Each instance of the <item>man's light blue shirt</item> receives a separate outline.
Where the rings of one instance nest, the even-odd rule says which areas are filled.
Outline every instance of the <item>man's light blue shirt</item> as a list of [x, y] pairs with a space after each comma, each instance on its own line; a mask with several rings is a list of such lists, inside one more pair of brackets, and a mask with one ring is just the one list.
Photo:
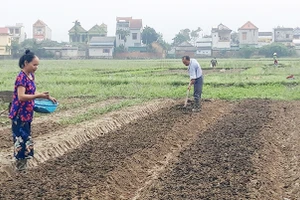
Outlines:
[[200, 65], [197, 61], [196, 59], [190, 59], [190, 62], [188, 70], [190, 78], [191, 79], [196, 79], [201, 77], [202, 75], [202, 70]]

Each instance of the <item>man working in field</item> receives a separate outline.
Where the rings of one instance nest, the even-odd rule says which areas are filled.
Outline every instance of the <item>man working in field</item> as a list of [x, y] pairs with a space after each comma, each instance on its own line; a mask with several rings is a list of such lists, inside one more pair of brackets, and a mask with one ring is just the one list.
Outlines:
[[213, 58], [211, 61], [211, 67], [214, 67], [212, 68], [216, 67], [216, 66], [218, 63], [216, 58]]
[[188, 90], [190, 90], [192, 85], [194, 85], [194, 101], [195, 99], [194, 105], [192, 111], [194, 112], [198, 112], [201, 110], [201, 106], [200, 103], [203, 85], [203, 79], [202, 70], [200, 65], [197, 61], [196, 59], [192, 59], [188, 56], [183, 56], [182, 59], [183, 64], [186, 66], [188, 66], [188, 71], [190, 78], [190, 82], [188, 88]]

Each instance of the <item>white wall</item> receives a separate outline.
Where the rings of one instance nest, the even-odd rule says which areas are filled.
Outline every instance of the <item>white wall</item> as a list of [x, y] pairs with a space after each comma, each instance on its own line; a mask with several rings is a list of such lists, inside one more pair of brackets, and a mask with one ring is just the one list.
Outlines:
[[74, 49], [66, 50], [68, 49], [63, 49], [61, 52], [61, 56], [64, 57], [68, 57], [66, 58], [73, 57], [77, 57], [78, 55], [78, 49]]
[[[89, 51], [89, 56], [92, 57], [112, 57], [113, 55], [113, 47], [101, 47], [97, 48], [90, 48]], [[104, 49], [108, 49], [111, 51], [108, 53], [104, 53]]]
[[[217, 32], [213, 32], [215, 33], [212, 33], [212, 48], [215, 49], [220, 49], [229, 48], [231, 47], [230, 43], [230, 39], [229, 41], [220, 41], [219, 38], [219, 34]], [[230, 35], [229, 36], [230, 38]]]
[[213, 32], [215, 33], [212, 33], [212, 46], [213, 48], [217, 48], [219, 39], [219, 36], [217, 32]]
[[212, 43], [210, 42], [198, 42], [197, 44], [196, 42], [196, 47], [212, 47]]
[[[130, 30], [130, 36], [127, 37], [126, 47], [130, 47], [137, 46], [134, 44], [138, 44], [139, 47], [141, 44], [141, 32], [140, 30], [136, 30], [132, 29], [134, 30]], [[137, 34], [137, 39], [134, 40], [132, 36], [134, 33]]]
[[19, 41], [20, 43], [24, 41], [26, 38], [25, 28], [23, 27], [20, 28], [21, 32]]
[[[258, 44], [258, 30], [239, 30], [239, 40], [240, 44], [246, 44], [244, 45], [250, 44], [248, 45]], [[243, 33], [246, 33], [246, 39], [243, 39]]]
[[[9, 27], [9, 31], [13, 39], [17, 39], [19, 42], [19, 43], [23, 42], [26, 38], [25, 28], [21, 25], [19, 26], [7, 26], [8, 29]], [[17, 30], [19, 31], [17, 34]], [[11, 31], [12, 29], [12, 33]]]
[[197, 50], [196, 54], [199, 55], [211, 56], [212, 55], [212, 51], [210, 50]]
[[[278, 42], [283, 42], [292, 41], [293, 39], [293, 30], [278, 30], [274, 29], [273, 34], [273, 41]], [[289, 35], [288, 36], [288, 37], [285, 36]]]
[[51, 29], [47, 26], [44, 28], [46, 28], [45, 32], [46, 31], [45, 39], [47, 39], [51, 40], [52, 38], [52, 33]]
[[[135, 29], [130, 29], [130, 35], [126, 37], [127, 41], [126, 40], [125, 46], [126, 48], [131, 47], [137, 46], [141, 46], [141, 30]], [[119, 47], [120, 45], [124, 45], [124, 40], [120, 39], [119, 40], [119, 35], [116, 35], [116, 47]], [[135, 33], [137, 34], [137, 39], [133, 40], [132, 38], [132, 34]]]

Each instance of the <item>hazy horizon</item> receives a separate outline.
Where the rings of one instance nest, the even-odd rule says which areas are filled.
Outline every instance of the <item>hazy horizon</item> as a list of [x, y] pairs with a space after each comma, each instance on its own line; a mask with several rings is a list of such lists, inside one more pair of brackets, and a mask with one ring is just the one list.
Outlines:
[[108, 27], [108, 36], [115, 36], [116, 17], [130, 17], [143, 20], [143, 27], [148, 26], [152, 27], [158, 32], [162, 33], [166, 42], [172, 42], [172, 38], [182, 29], [188, 28], [193, 30], [200, 26], [203, 30], [203, 34], [210, 34], [211, 28], [216, 26], [222, 23], [234, 31], [238, 31], [238, 29], [248, 21], [250, 21], [259, 28], [259, 31], [270, 31], [277, 26], [281, 26], [295, 28], [300, 26], [300, 19], [295, 17], [300, 6], [300, 1], [287, 0], [284, 2], [277, 2], [252, 0], [252, 2], [243, 2], [236, 0], [218, 1], [220, 0], [212, 0], [208, 2], [202, 2], [194, 0], [188, 0], [183, 3], [168, 1], [162, 1], [154, 0], [147, 2], [143, 2], [136, 0], [128, 0], [126, 3], [113, 0], [103, 3], [95, 2], [91, 0], [86, 0], [82, 3], [72, 3], [63, 1], [53, 0], [48, 3], [35, 0], [27, 1], [16, 0], [12, 2], [1, 2], [1, 7], [6, 8], [1, 12], [0, 27], [11, 25], [18, 23], [23, 23], [28, 38], [32, 38], [32, 25], [39, 19], [43, 21], [49, 26], [52, 31], [52, 40], [60, 42], [68, 42], [68, 32], [72, 27], [75, 20], [80, 21], [83, 28], [88, 30], [96, 24], [106, 23]]

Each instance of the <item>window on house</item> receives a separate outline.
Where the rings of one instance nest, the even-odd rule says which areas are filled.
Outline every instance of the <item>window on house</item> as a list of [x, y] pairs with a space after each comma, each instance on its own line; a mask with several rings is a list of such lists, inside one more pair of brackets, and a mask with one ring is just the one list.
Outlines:
[[15, 29], [15, 34], [19, 34], [20, 32], [20, 30], [19, 29]]
[[286, 34], [286, 38], [288, 39], [289, 38], [289, 34]]
[[14, 34], [14, 29], [12, 28], [8, 29], [10, 30], [10, 34]]
[[77, 38], [76, 35], [73, 35], [72, 38], [72, 42], [77, 42]]
[[247, 40], [247, 32], [243, 32], [242, 35], [242, 40]]
[[137, 33], [132, 33], [132, 38], [133, 40], [137, 40]]
[[83, 35], [82, 36], [82, 42], [86, 42], [87, 40], [87, 36]]
[[103, 53], [110, 53], [110, 49], [103, 49]]
[[36, 34], [41, 35], [39, 34], [43, 34], [43, 30], [41, 28], [37, 28], [36, 30]]

